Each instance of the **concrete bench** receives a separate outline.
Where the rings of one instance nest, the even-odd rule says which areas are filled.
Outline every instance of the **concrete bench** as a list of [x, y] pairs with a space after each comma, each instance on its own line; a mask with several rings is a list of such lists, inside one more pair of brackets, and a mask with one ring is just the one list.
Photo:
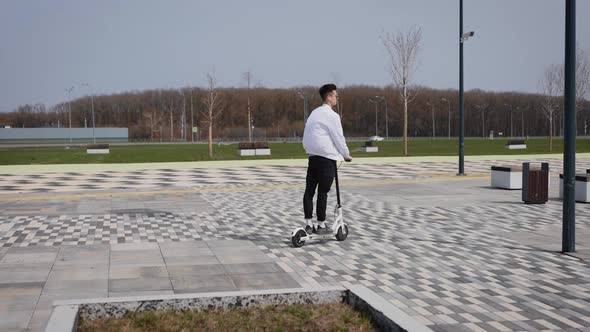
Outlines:
[[361, 152], [370, 153], [374, 152], [378, 152], [378, 147], [376, 146], [365, 146], [361, 147]]
[[517, 167], [509, 166], [491, 166], [491, 186], [494, 187], [514, 190], [515, 189], [522, 189], [522, 167], [518, 166]]
[[109, 154], [110, 152], [109, 144], [91, 144], [86, 146], [87, 155], [88, 154]]
[[[575, 181], [575, 201], [577, 202], [590, 203], [590, 170], [587, 170], [587, 173], [576, 174]], [[563, 174], [560, 174], [560, 186], [559, 195], [560, 199], [563, 199], [563, 190], [564, 186], [563, 181]]]
[[525, 149], [527, 148], [526, 144], [524, 140], [515, 140], [513, 141], [508, 141], [506, 145], [504, 146], [508, 149]]
[[238, 149], [238, 156], [256, 156], [271, 155], [271, 150], [268, 148], [262, 148], [260, 149]]

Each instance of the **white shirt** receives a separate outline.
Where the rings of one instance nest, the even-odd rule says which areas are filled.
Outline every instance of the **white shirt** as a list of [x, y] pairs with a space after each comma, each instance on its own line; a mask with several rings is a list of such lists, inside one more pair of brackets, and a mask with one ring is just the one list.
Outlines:
[[304, 131], [303, 140], [303, 145], [306, 152], [309, 155], [321, 156], [332, 160], [343, 161], [344, 157], [351, 157], [343, 133], [340, 116], [335, 112], [326, 104], [323, 105], [313, 110], [307, 120]]

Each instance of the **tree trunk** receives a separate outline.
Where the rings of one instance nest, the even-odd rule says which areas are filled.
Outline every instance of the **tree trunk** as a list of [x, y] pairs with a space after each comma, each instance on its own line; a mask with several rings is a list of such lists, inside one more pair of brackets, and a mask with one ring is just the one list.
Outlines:
[[408, 156], [408, 149], [407, 144], [408, 136], [407, 138], [408, 120], [408, 113], [407, 115], [408, 109], [408, 99], [406, 87], [403, 88], [404, 109], [404, 114], [403, 135], [403, 144], [404, 156]]
[[173, 140], [173, 117], [172, 108], [170, 111], [170, 125], [171, 129], [170, 136], [171, 134], [170, 139], [171, 143]]
[[212, 152], [212, 123], [210, 120], [209, 125], [208, 136], [208, 140], [209, 156], [211, 158], [213, 157]]
[[549, 148], [549, 152], [552, 152], [552, 145], [553, 131], [552, 127], [553, 127], [552, 115], [551, 114], [549, 119], [550, 125], [550, 135]]
[[153, 140], [154, 123], [154, 121], [155, 115], [153, 111], [152, 114], [152, 118], [150, 120], [150, 138], [152, 142]]
[[212, 160], [213, 156], [212, 151], [212, 135], [213, 113], [212, 106], [210, 106], [209, 113], [209, 124], [208, 122], [209, 127], [208, 134], [209, 156]]

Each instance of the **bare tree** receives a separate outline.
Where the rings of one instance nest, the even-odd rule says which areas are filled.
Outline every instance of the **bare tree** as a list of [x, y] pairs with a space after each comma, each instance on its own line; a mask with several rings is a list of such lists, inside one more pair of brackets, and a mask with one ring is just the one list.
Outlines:
[[251, 119], [250, 98], [250, 90], [251, 80], [253, 79], [253, 75], [251, 71], [248, 71], [243, 74], [243, 79], [246, 80], [247, 84], [248, 91], [247, 92], [247, 108], [248, 128], [248, 132], [249, 142], [253, 141], [252, 140], [252, 123]]
[[561, 78], [562, 66], [553, 64], [546, 68], [543, 78], [540, 80], [540, 84], [544, 97], [542, 105], [542, 109], [549, 122], [549, 150], [551, 153], [552, 148], [554, 112], [557, 110], [557, 96], [562, 93], [563, 81]]
[[[590, 91], [590, 55], [587, 50], [582, 49], [577, 43], [576, 48], [576, 62], [575, 69], [576, 83], [576, 109], [578, 110], [582, 105], [587, 93]], [[563, 91], [564, 87], [564, 66], [562, 63], [559, 67], [558, 78], [559, 79], [558, 86], [560, 91]]]
[[142, 114], [147, 120], [149, 124], [150, 130], [150, 138], [153, 142], [153, 133], [158, 130], [154, 129], [156, 128], [160, 125], [163, 119], [163, 114], [159, 113], [156, 108], [152, 107], [151, 108], [147, 110]]
[[342, 119], [342, 107], [343, 93], [344, 89], [341, 85], [342, 80], [340, 74], [333, 72], [331, 75], [335, 85], [338, 87], [338, 92], [339, 98], [338, 102], [336, 106], [337, 110], [337, 112], [340, 116]]
[[578, 110], [581, 108], [587, 94], [590, 90], [590, 55], [588, 51], [581, 48], [577, 44], [576, 53], [576, 105]]
[[403, 106], [404, 111], [403, 118], [403, 142], [404, 156], [408, 156], [407, 140], [408, 118], [408, 105], [416, 96], [415, 92], [410, 91], [410, 84], [417, 67], [417, 56], [422, 35], [422, 28], [411, 27], [407, 32], [399, 31], [395, 34], [391, 33], [385, 33], [380, 36], [382, 42], [386, 49], [389, 56], [389, 71], [394, 84], [397, 86]]
[[487, 104], [481, 104], [483, 105], [477, 104], [479, 105], [475, 105], [475, 108], [481, 110], [482, 128], [482, 138], [485, 138], [486, 136], [485, 123], [485, 112], [486, 112], [489, 105]]
[[222, 113], [221, 100], [219, 92], [217, 87], [217, 83], [214, 70], [206, 74], [207, 81], [207, 85], [206, 94], [203, 98], [203, 102], [205, 106], [205, 111], [201, 111], [201, 112], [205, 119], [205, 121], [208, 125], [208, 134], [209, 156], [211, 158], [213, 157], [212, 148], [212, 138], [213, 124], [216, 118]]

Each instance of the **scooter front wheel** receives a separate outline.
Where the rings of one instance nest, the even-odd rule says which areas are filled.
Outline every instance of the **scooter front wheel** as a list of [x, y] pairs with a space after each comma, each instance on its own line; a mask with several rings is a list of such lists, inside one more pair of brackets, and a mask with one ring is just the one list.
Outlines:
[[336, 234], [336, 239], [339, 241], [343, 241], [347, 238], [348, 234], [348, 227], [345, 225], [343, 225], [339, 227]]
[[291, 238], [293, 246], [297, 248], [297, 247], [301, 247], [305, 243], [304, 239], [303, 241], [301, 240], [302, 238], [307, 236], [307, 233], [303, 230], [298, 230]]

